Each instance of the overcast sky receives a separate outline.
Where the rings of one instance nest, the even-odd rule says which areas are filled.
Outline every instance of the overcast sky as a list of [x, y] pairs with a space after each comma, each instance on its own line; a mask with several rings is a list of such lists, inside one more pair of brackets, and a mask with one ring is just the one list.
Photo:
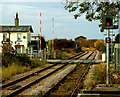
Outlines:
[[[44, 36], [46, 40], [52, 39], [52, 17], [54, 17], [54, 38], [63, 39], [73, 39], [79, 36], [84, 36], [88, 38], [89, 39], [104, 39], [105, 37], [104, 35], [106, 31], [103, 33], [101, 33], [98, 26], [99, 22], [100, 21], [89, 22], [86, 20], [84, 15], [76, 20], [73, 16], [74, 14], [75, 13], [70, 13], [66, 10], [64, 8], [64, 4], [61, 2], [53, 2], [54, 0], [51, 2], [38, 2], [38, 0], [29, 0], [29, 2], [26, 2], [23, 0], [21, 2], [17, 2], [20, 0], [9, 0], [13, 2], [9, 2], [8, 0], [2, 0], [2, 1], [0, 4], [0, 13], [2, 13], [2, 15], [0, 17], [1, 21], [2, 19], [2, 24], [0, 21], [0, 25], [14, 25], [14, 19], [16, 12], [18, 12], [19, 20], [20, 25], [31, 25], [33, 29], [35, 34], [39, 34], [40, 32], [40, 11], [42, 14], [41, 20], [42, 22], [42, 26], [41, 24], [42, 32], [42, 36]], [[1, 9], [2, 7], [2, 11]]]

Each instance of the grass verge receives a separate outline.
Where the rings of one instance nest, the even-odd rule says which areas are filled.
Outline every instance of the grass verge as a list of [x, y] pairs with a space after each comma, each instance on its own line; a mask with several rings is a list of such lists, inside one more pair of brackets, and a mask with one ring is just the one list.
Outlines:
[[27, 57], [29, 56], [21, 55], [13, 56], [9, 55], [12, 57], [6, 57], [8, 56], [3, 57], [2, 72], [2, 82], [3, 82], [10, 79], [11, 77], [12, 76], [16, 74], [18, 74], [31, 70], [32, 68], [36, 68], [37, 67], [42, 66], [47, 63], [46, 59], [45, 61], [40, 61], [37, 59], [31, 59]]

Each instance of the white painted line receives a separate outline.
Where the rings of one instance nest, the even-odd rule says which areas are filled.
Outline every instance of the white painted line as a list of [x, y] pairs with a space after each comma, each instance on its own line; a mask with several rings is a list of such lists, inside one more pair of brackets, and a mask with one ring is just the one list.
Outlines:
[[86, 96], [100, 96], [100, 94], [78, 94], [77, 97]]

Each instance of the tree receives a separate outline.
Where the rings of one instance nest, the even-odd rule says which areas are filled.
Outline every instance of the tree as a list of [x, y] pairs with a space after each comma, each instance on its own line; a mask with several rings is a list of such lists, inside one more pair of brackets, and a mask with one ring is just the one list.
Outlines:
[[6, 42], [2, 41], [3, 46], [2, 47], [2, 56], [4, 56], [6, 54], [15, 54], [15, 52], [16, 52], [12, 46], [12, 40], [11, 42], [9, 38], [6, 39], [8, 40], [4, 41]]
[[83, 39], [87, 39], [87, 38], [83, 36], [79, 36], [74, 39], [77, 40], [81, 38]]
[[78, 46], [81, 50], [83, 46], [84, 48], [86, 44], [87, 39], [86, 41], [87, 38], [83, 36], [79, 36], [74, 39], [78, 41]]
[[71, 40], [63, 39], [54, 39], [54, 48], [56, 49], [69, 48], [74, 48], [75, 46], [75, 42]]
[[90, 47], [94, 47], [94, 43], [99, 39], [90, 39], [86, 41], [86, 44]]
[[[86, 20], [93, 22], [91, 21], [96, 20], [100, 20], [100, 23], [102, 23], [102, 17], [105, 15], [112, 15], [114, 18], [118, 17], [118, 10], [120, 10], [120, 3], [118, 2], [108, 2], [111, 0], [107, 0], [107, 3], [106, 0], [102, 0], [102, 3], [100, 0], [96, 0], [96, 2], [78, 2], [78, 0], [75, 1], [77, 2], [72, 2], [72, 0], [70, 1], [66, 0], [64, 8], [70, 12], [78, 12], [74, 14], [74, 18], [77, 19], [78, 16], [79, 18], [82, 14], [86, 14], [86, 18], [85, 16]], [[101, 32], [102, 32], [104, 31], [102, 25], [103, 24], [99, 24], [99, 27], [101, 27]], [[117, 22], [116, 20], [115, 22]], [[104, 1], [106, 2], [103, 2]]]
[[100, 51], [102, 50], [103, 52], [104, 46], [104, 41], [103, 40], [99, 40], [95, 42], [94, 45], [95, 48]]

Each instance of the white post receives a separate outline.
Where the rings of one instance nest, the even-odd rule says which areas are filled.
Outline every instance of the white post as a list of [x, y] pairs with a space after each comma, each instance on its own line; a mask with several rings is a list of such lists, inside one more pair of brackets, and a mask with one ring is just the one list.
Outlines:
[[[106, 69], [106, 76], [107, 74], [106, 78], [107, 76], [106, 83], [108, 86], [109, 84], [109, 54], [110, 56], [109, 52], [110, 54], [109, 49], [110, 43], [106, 43], [107, 45], [106, 49], [107, 53], [107, 62], [106, 66], [107, 64]], [[107, 38], [111, 37], [110, 36], [109, 29], [107, 29]]]

